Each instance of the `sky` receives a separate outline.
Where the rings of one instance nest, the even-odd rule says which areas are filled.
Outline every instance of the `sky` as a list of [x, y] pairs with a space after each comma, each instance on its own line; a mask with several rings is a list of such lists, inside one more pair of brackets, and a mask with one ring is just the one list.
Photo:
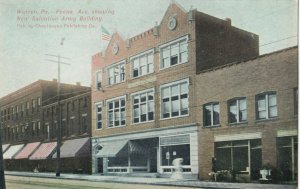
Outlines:
[[[51, 61], [57, 61], [57, 58], [46, 54], [57, 55], [69, 58], [61, 60], [71, 65], [61, 65], [61, 82], [74, 84], [78, 82], [86, 86], [91, 86], [91, 56], [103, 50], [108, 43], [101, 40], [101, 24], [111, 33], [118, 32], [125, 38], [131, 37], [149, 29], [160, 22], [171, 1], [171, 0], [57, 0], [0, 0], [0, 98], [40, 79], [51, 80], [57, 77], [57, 64]], [[298, 39], [298, 0], [175, 0], [187, 11], [192, 8], [204, 13], [223, 19], [231, 18], [233, 26], [258, 34], [260, 41], [260, 55], [297, 45]], [[63, 45], [60, 44], [62, 38], [65, 38]]]

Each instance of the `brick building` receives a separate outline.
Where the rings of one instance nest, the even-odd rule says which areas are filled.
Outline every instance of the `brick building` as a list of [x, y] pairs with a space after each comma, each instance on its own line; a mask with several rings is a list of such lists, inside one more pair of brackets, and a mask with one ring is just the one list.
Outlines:
[[[297, 48], [292, 48], [259, 57], [258, 35], [233, 27], [230, 19], [222, 20], [194, 10], [186, 11], [175, 3], [171, 3], [159, 25], [129, 39], [123, 39], [119, 34], [114, 33], [105, 51], [95, 54], [92, 58], [92, 166], [93, 173], [111, 174], [113, 173], [130, 174], [145, 172], [164, 177], [170, 176], [174, 167], [171, 162], [177, 158], [182, 158], [184, 177], [197, 177], [201, 179], [210, 179], [209, 172], [221, 170], [235, 170], [239, 175], [239, 179], [257, 179], [259, 170], [265, 165], [281, 168], [288, 161], [289, 167], [279, 171], [289, 174], [285, 179], [295, 179], [297, 172], [296, 150], [297, 118], [294, 113], [294, 107], [297, 91]], [[294, 155], [284, 156], [285, 150]], [[285, 148], [284, 142], [288, 143], [289, 148]], [[217, 160], [212, 163], [213, 156]], [[237, 159], [236, 154], [242, 155]]]
[[[5, 164], [7, 170], [13, 170], [32, 171], [35, 167], [42, 171], [55, 171], [55, 156], [52, 155], [56, 152], [56, 143], [57, 107], [57, 80], [50, 81], [39, 80], [0, 99], [1, 125], [1, 130]], [[71, 172], [78, 168], [83, 169], [88, 173], [90, 170], [90, 162], [88, 157], [85, 162], [80, 161], [81, 155], [89, 157], [90, 117], [90, 87], [80, 86], [80, 82], [75, 85], [67, 84], [61, 84], [61, 94], [62, 136], [63, 141], [61, 150], [63, 165], [62, 172]], [[64, 146], [66, 143], [68, 148], [72, 148], [79, 155], [68, 153], [64, 156], [68, 150]], [[87, 150], [84, 155], [80, 152]], [[78, 148], [74, 148], [77, 144]]]

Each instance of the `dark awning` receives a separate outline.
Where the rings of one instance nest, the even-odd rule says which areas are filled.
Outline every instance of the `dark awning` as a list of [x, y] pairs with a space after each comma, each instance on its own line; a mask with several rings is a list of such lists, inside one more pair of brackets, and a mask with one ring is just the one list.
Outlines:
[[[90, 156], [90, 138], [80, 138], [78, 139], [68, 140], [64, 142], [60, 150], [61, 154], [60, 155], [61, 158], [76, 157]], [[53, 158], [55, 158], [57, 157], [56, 152], [53, 156]]]

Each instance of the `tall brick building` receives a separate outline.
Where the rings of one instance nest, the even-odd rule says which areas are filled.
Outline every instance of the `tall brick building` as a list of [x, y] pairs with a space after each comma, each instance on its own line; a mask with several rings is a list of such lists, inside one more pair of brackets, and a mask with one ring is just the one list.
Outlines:
[[194, 10], [186, 11], [174, 2], [168, 8], [160, 24], [129, 39], [124, 39], [116, 32], [104, 51], [96, 54], [92, 57], [92, 173], [117, 174], [151, 173], [164, 177], [170, 176], [174, 167], [171, 162], [177, 158], [183, 158], [183, 170], [185, 178], [196, 177], [209, 180], [209, 172], [221, 170], [235, 170], [238, 174], [239, 179], [254, 180], [259, 179], [259, 170], [265, 165], [276, 167], [283, 174], [286, 180], [296, 179], [297, 173], [297, 119], [295, 106], [297, 98], [297, 47], [259, 56], [258, 35], [233, 27], [230, 19], [222, 20]]
[[[5, 164], [7, 170], [14, 170], [31, 171], [35, 168], [41, 171], [55, 171], [56, 164], [56, 160], [54, 155], [56, 151], [56, 142], [58, 114], [57, 113], [57, 80], [50, 81], [39, 80], [0, 99], [0, 107], [1, 117], [0, 121]], [[89, 153], [90, 121], [90, 100], [91, 96], [90, 87], [80, 86], [80, 82], [75, 85], [67, 84], [61, 84], [61, 96], [62, 134], [63, 144], [61, 150], [63, 166], [62, 172], [72, 172], [77, 169], [82, 169], [89, 173], [90, 167]], [[80, 160], [81, 154], [85, 156], [84, 161]], [[75, 152], [68, 152], [68, 148], [72, 148]], [[80, 153], [85, 150], [85, 155]], [[78, 149], [73, 147], [78, 145]], [[79, 154], [73, 154], [78, 152]]]

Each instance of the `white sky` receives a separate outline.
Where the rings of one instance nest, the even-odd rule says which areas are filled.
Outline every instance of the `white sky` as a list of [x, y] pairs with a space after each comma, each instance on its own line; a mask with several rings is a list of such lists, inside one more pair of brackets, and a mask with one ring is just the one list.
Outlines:
[[[130, 37], [138, 34], [154, 26], [156, 21], [160, 22], [171, 0], [57, 0], [0, 0], [0, 97], [4, 96], [39, 79], [51, 80], [57, 77], [57, 64], [45, 60], [48, 59], [56, 60], [54, 58], [48, 57], [44, 54], [58, 54], [71, 58], [71, 60], [64, 60], [72, 65], [69, 66], [63, 65], [61, 73], [61, 81], [65, 83], [74, 83], [80, 81], [83, 85], [90, 86], [91, 74], [91, 56], [96, 53], [102, 50], [105, 43], [101, 42], [101, 23], [111, 33], [118, 31], [123, 37]], [[260, 38], [260, 54], [263, 54], [288, 47], [297, 45], [298, 13], [298, 0], [175, 0], [188, 11], [192, 6], [201, 12], [223, 19], [227, 17], [231, 18], [233, 26], [258, 34]], [[80, 29], [60, 28], [21, 28], [17, 26], [23, 23], [26, 25], [34, 23], [31, 21], [17, 21], [17, 10], [28, 11], [39, 11], [42, 9], [49, 11], [48, 16], [61, 18], [67, 14], [56, 15], [56, 10], [74, 10], [73, 16], [79, 18], [78, 9], [90, 11], [88, 16], [92, 16], [92, 10], [113, 10], [114, 14], [106, 14], [102, 15], [102, 21], [81, 22], [85, 24], [93, 24], [95, 28]], [[38, 22], [42, 24], [52, 23], [57, 24], [72, 23], [71, 21], [57, 22]], [[27, 14], [28, 20], [33, 16], [43, 16], [40, 14]], [[63, 46], [59, 45], [62, 37], [66, 38]], [[76, 23], [82, 23], [77, 20]]]

